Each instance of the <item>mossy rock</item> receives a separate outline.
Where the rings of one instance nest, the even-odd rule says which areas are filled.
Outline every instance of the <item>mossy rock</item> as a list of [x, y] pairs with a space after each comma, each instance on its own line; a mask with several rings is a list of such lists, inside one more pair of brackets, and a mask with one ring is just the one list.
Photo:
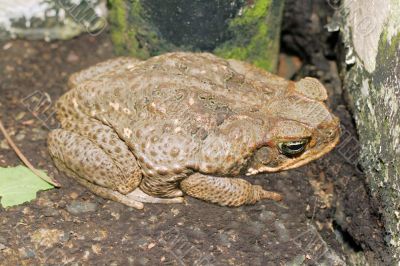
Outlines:
[[112, 36], [116, 53], [122, 55], [131, 55], [143, 59], [170, 51], [209, 51], [226, 58], [233, 58], [248, 61], [258, 66], [273, 72], [276, 71], [279, 49], [280, 27], [284, 1], [276, 0], [256, 0], [252, 1], [238, 0], [225, 1], [209, 0], [171, 0], [167, 1], [147, 0], [110, 0], [111, 9], [109, 18], [111, 26]]

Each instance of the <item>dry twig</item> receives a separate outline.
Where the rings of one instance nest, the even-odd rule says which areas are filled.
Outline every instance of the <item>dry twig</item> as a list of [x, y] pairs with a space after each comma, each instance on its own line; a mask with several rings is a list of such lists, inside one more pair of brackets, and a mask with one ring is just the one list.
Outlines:
[[16, 145], [11, 138], [7, 132], [0, 118], [0, 131], [2, 132], [10, 146], [25, 165], [36, 175], [40, 178], [56, 187], [60, 187], [61, 185], [55, 180], [39, 172], [29, 161], [23, 154]]

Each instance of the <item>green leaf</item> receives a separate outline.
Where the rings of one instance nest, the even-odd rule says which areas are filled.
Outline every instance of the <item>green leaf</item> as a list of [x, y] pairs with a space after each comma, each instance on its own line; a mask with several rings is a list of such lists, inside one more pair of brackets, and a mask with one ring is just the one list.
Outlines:
[[[44, 181], [33, 173], [33, 172], [26, 167], [22, 166], [18, 166], [11, 168], [4, 168], [0, 167], [0, 195], [1, 199], [0, 202], [3, 207], [8, 207], [24, 203], [31, 200], [36, 198], [36, 193], [40, 190], [47, 190], [53, 188], [53, 186]], [[42, 174], [46, 175], [42, 170]]]

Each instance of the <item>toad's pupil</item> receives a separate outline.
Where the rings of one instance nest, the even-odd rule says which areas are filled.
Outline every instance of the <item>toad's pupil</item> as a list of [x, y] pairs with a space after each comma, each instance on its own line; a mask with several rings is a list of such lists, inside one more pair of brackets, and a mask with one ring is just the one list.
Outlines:
[[306, 146], [307, 142], [305, 139], [304, 141], [300, 141], [288, 142], [279, 144], [279, 148], [281, 152], [282, 153], [288, 156], [292, 156], [297, 155], [304, 151], [304, 150]]
[[286, 147], [291, 150], [294, 151], [302, 150], [304, 147], [304, 143], [300, 143], [296, 144], [286, 144]]

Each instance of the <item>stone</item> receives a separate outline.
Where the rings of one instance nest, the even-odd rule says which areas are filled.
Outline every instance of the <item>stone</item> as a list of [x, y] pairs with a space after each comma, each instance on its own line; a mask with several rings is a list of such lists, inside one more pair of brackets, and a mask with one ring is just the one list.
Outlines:
[[91, 202], [76, 200], [74, 200], [66, 206], [68, 212], [72, 214], [77, 215], [82, 213], [93, 212], [97, 210], [98, 204]]
[[49, 248], [58, 243], [63, 239], [64, 239], [64, 231], [57, 229], [50, 229], [43, 228], [36, 230], [31, 236], [31, 241], [38, 246]]
[[111, 0], [110, 21], [113, 41], [115, 49], [118, 54], [128, 54], [138, 58], [145, 59], [151, 56], [174, 50], [197, 51], [206, 51], [213, 52], [222, 57], [249, 61], [255, 65], [272, 72], [276, 71], [279, 53], [280, 28], [284, 1], [280, 0], [261, 0], [247, 1], [241, 0], [219, 1], [215, 0], [207, 1], [176, 0], [172, 1], [145, 0]]

